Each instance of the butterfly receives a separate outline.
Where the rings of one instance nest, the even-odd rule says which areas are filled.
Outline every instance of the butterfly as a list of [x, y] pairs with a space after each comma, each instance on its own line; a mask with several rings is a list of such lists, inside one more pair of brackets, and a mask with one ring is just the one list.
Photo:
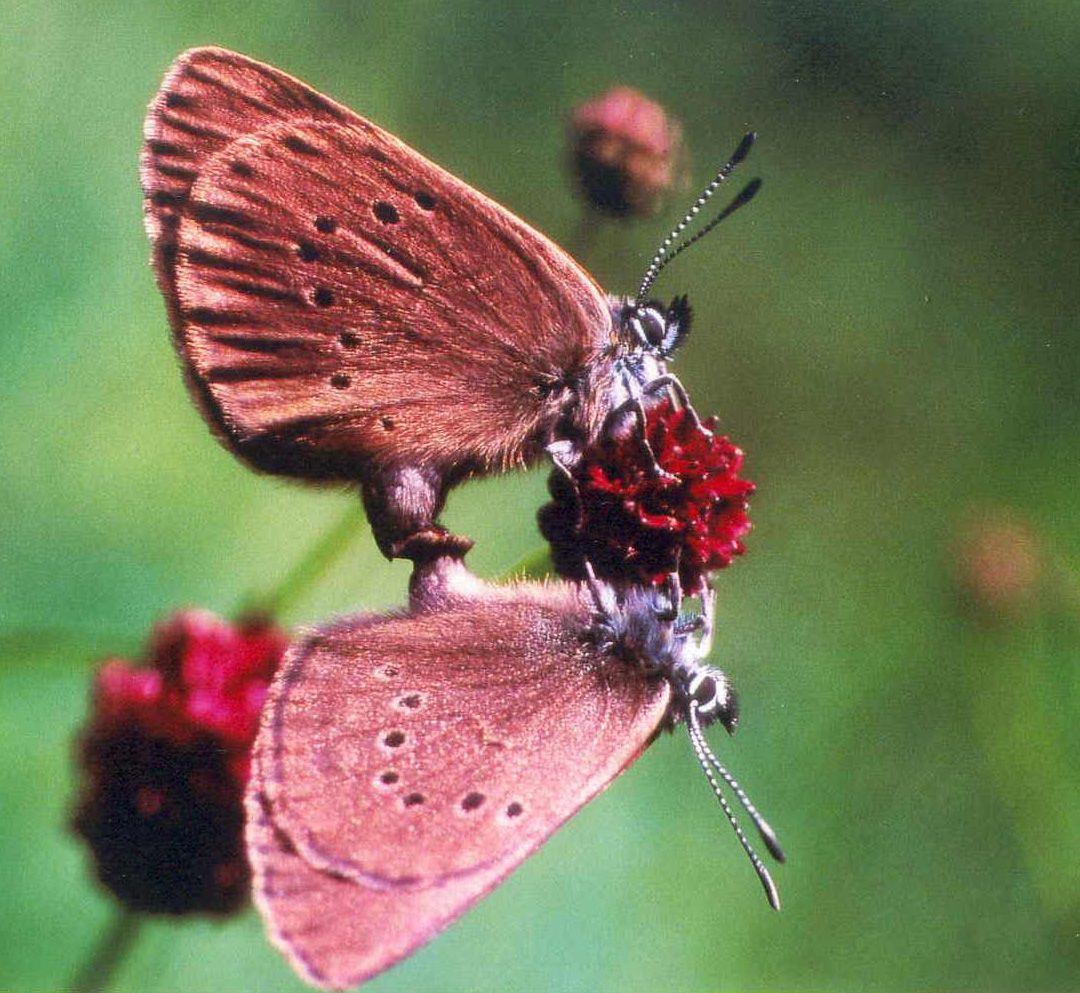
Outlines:
[[460, 560], [447, 556], [416, 566], [409, 609], [389, 614], [362, 614], [317, 627], [293, 645], [277, 674], [263, 713], [246, 799], [248, 852], [254, 873], [253, 893], [273, 941], [304, 980], [336, 990], [357, 985], [416, 950], [497, 885], [572, 815], [630, 765], [663, 729], [684, 720], [695, 754], [775, 908], [780, 904], [772, 880], [735, 820], [716, 776], [732, 789], [773, 855], [783, 859], [775, 835], [707, 745], [701, 728], [715, 721], [733, 731], [738, 709], [726, 675], [701, 661], [708, 650], [708, 622], [679, 616], [660, 588], [639, 586], [619, 591], [591, 576], [588, 583], [488, 585], [471, 575]]
[[680, 388], [665, 363], [689, 332], [691, 312], [685, 296], [664, 305], [647, 297], [662, 267], [757, 192], [756, 179], [695, 236], [675, 241], [749, 149], [755, 137], [750, 133], [655, 254], [634, 297], [609, 297], [569, 255], [523, 221], [367, 120], [279, 70], [222, 48], [196, 48], [180, 56], [169, 70], [147, 114], [140, 174], [153, 263], [192, 395], [226, 447], [256, 469], [311, 481], [359, 483], [375, 539], [387, 557], [425, 558], [470, 547], [468, 539], [449, 534], [435, 522], [449, 488], [464, 478], [531, 464], [549, 450], [567, 462], [627, 409], [641, 417], [641, 402], [659, 389]]

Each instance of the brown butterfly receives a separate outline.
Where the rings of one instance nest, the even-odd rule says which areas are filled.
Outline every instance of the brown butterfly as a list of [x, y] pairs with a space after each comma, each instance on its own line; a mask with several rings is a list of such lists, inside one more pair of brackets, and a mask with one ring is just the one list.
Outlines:
[[619, 593], [591, 576], [589, 584], [525, 583], [503, 587], [481, 583], [457, 560], [447, 557], [417, 567], [409, 611], [347, 618], [315, 629], [293, 646], [278, 672], [263, 714], [246, 801], [248, 853], [254, 870], [254, 895], [273, 940], [303, 978], [319, 986], [341, 989], [358, 984], [416, 950], [500, 882], [572, 815], [630, 765], [663, 728], [685, 720], [696, 755], [775, 907], [780, 905], [770, 876], [742, 833], [715, 777], [718, 773], [735, 793], [774, 856], [783, 857], [773, 833], [706, 744], [701, 727], [716, 720], [732, 731], [738, 714], [725, 674], [701, 662], [708, 649], [708, 624], [678, 616], [660, 589], [633, 587]]
[[634, 298], [609, 298], [570, 256], [518, 218], [378, 127], [277, 69], [220, 48], [198, 48], [177, 58], [147, 114], [141, 172], [154, 265], [192, 392], [215, 432], [234, 453], [259, 470], [310, 480], [360, 482], [376, 539], [385, 555], [422, 558], [470, 546], [434, 523], [449, 487], [466, 477], [532, 463], [547, 447], [569, 462], [579, 446], [597, 437], [610, 417], [672, 382], [664, 363], [689, 330], [690, 312], [684, 296], [666, 307], [645, 298], [663, 265], [757, 192], [755, 180], [700, 233], [675, 246], [677, 238], [752, 145], [750, 134], [657, 252]]

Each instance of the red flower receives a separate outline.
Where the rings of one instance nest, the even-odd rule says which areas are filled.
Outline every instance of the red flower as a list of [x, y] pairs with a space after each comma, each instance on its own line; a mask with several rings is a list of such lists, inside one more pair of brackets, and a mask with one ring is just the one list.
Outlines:
[[[560, 471], [553, 472], [549, 486], [554, 501], [540, 510], [540, 530], [551, 544], [554, 567], [561, 574], [577, 579], [584, 576], [584, 559], [588, 559], [601, 578], [658, 584], [675, 571], [686, 590], [697, 590], [709, 571], [725, 567], [745, 550], [741, 539], [749, 532], [748, 501], [755, 485], [739, 476], [744, 454], [725, 437], [703, 432], [687, 411], [665, 399], [647, 411], [645, 435], [658, 463], [667, 475], [657, 474], [636, 430], [606, 438], [584, 454], [572, 471], [572, 482]], [[704, 423], [711, 430], [714, 418]]]
[[628, 87], [615, 87], [599, 97], [580, 106], [573, 115], [571, 125], [572, 165], [586, 200], [592, 206], [609, 214], [647, 216], [653, 214], [674, 181], [681, 156], [681, 126], [667, 115], [663, 107]]
[[146, 664], [138, 667], [119, 659], [105, 662], [96, 677], [91, 717], [79, 740], [79, 760], [86, 776], [74, 823], [75, 830], [90, 844], [100, 881], [131, 909], [155, 913], [229, 913], [245, 903], [249, 888], [249, 870], [243, 847], [243, 793], [249, 773], [250, 750], [257, 730], [260, 709], [287, 644], [287, 635], [264, 621], [234, 627], [205, 611], [182, 611], [167, 620], [154, 632]]

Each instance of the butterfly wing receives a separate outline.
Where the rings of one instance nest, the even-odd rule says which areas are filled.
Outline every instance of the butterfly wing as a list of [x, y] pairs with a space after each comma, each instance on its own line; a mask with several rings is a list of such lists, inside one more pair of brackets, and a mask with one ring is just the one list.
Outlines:
[[498, 864], [447, 884], [416, 890], [377, 890], [313, 867], [303, 860], [281, 832], [274, 828], [264, 793], [253, 789], [246, 798], [248, 853], [254, 869], [253, 898], [266, 920], [271, 941], [306, 981], [325, 988], [346, 989], [357, 985], [405, 957], [448, 925], [471, 903], [492, 889], [514, 866]]
[[[317, 631], [291, 651], [271, 692], [256, 748], [260, 771], [251, 788], [274, 830], [251, 828], [249, 847], [263, 911], [296, 962], [318, 958], [325, 973], [343, 941], [349, 961], [364, 963], [362, 974], [335, 978], [344, 986], [381, 970], [423, 943], [494, 886], [643, 751], [662, 723], [669, 701], [668, 686], [597, 650], [583, 637], [590, 613], [571, 586], [534, 584], [498, 591], [408, 615], [358, 617]], [[362, 923], [333, 922], [339, 934], [329, 941], [312, 907], [329, 905], [345, 880], [352, 886], [349, 904], [391, 908]], [[310, 894], [298, 906], [286, 876]]]
[[175, 283], [176, 236], [180, 218], [195, 180], [206, 163], [233, 140], [269, 125], [293, 118], [345, 121], [351, 116], [350, 111], [282, 72], [221, 48], [205, 47], [188, 51], [175, 60], [150, 106], [144, 127], [144, 143], [140, 164], [146, 226], [153, 248], [155, 266], [171, 320], [176, 320], [177, 306]]
[[179, 347], [209, 418], [232, 449], [260, 469], [316, 479], [364, 479], [386, 465], [415, 465], [448, 483], [469, 472], [508, 468], [535, 454], [543, 438], [612, 337], [610, 310], [599, 287], [564, 252], [529, 226], [384, 131], [275, 69], [220, 50], [198, 50], [180, 58], [151, 108], [144, 168], [149, 221]]

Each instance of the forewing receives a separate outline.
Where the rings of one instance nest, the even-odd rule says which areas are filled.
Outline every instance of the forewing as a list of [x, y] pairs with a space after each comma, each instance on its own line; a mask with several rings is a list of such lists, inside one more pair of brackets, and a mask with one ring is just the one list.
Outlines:
[[[312, 478], [362, 478], [368, 465], [421, 464], [445, 471], [502, 468], [521, 462], [540, 423], [557, 415], [571, 385], [611, 342], [611, 316], [603, 294], [587, 274], [549, 240], [397, 139], [276, 70], [228, 53], [228, 84], [199, 94], [199, 106], [211, 107], [220, 94], [229, 112], [203, 114], [195, 125], [193, 161], [173, 177], [159, 152], [144, 169], [150, 203], [164, 202], [149, 214], [160, 253], [174, 247], [176, 256], [164, 269], [175, 302], [173, 318], [179, 346], [207, 415], [236, 452], [261, 469]], [[186, 56], [166, 81], [163, 94], [179, 92], [171, 80], [208, 77], [203, 57]], [[189, 150], [172, 134], [153, 141], [170, 151], [169, 169]], [[151, 121], [176, 123], [165, 95], [152, 106]], [[250, 128], [241, 130], [248, 85], [255, 88]]]
[[527, 584], [424, 613], [356, 618], [317, 631], [290, 652], [271, 691], [257, 747], [274, 824], [308, 864], [377, 890], [410, 892], [494, 872], [499, 879], [635, 759], [657, 733], [668, 704], [668, 685], [598, 651], [583, 637], [590, 613], [569, 586]]
[[154, 263], [172, 320], [176, 312], [174, 269], [177, 226], [191, 188], [205, 164], [231, 141], [264, 127], [291, 118], [346, 120], [352, 113], [299, 81], [271, 67], [218, 47], [190, 49], [175, 60], [150, 106], [144, 126], [144, 144], [140, 164], [146, 226], [154, 249]]

